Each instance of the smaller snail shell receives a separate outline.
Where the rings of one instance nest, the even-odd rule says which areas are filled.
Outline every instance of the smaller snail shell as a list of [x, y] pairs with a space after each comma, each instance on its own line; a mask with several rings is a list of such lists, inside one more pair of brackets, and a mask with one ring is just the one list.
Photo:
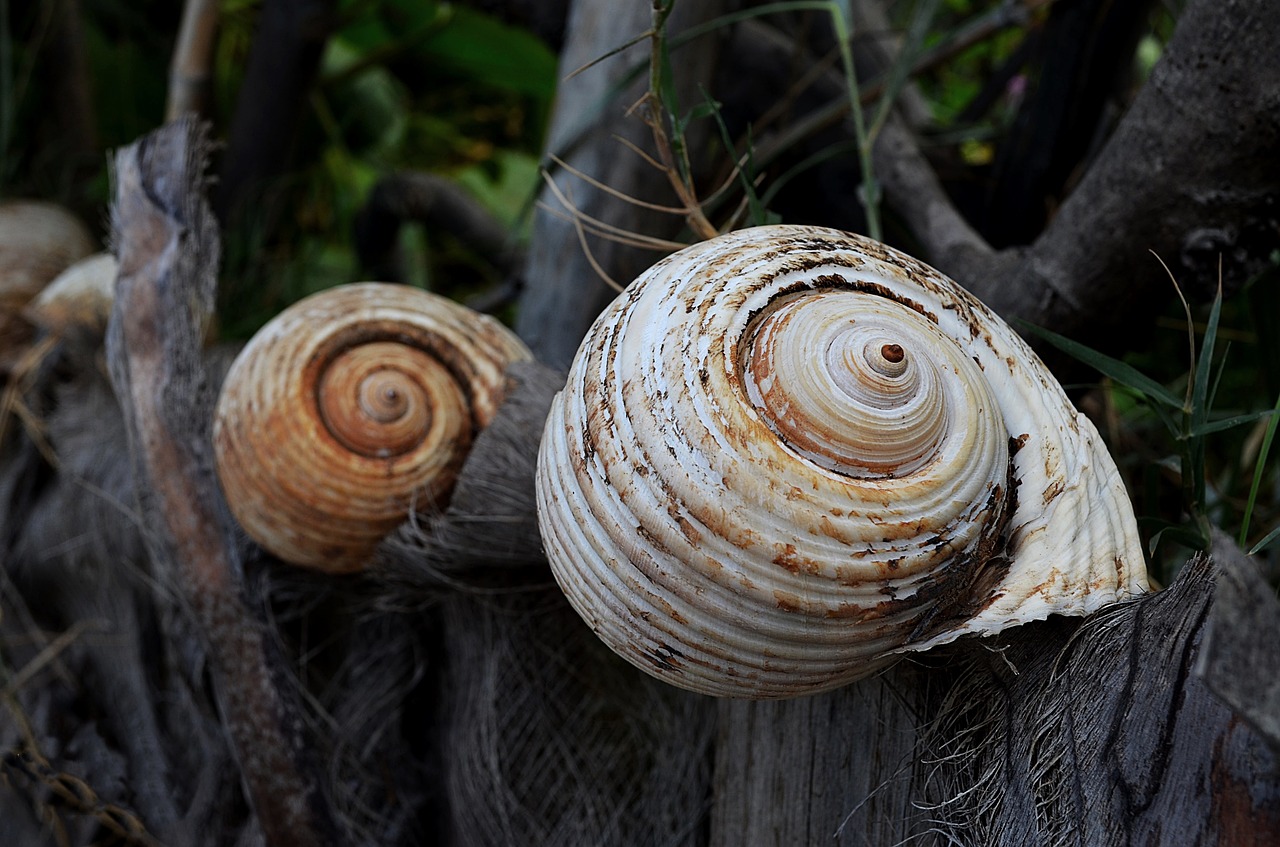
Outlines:
[[56, 204], [38, 201], [11, 201], [0, 204], [0, 297], [24, 303], [38, 292], [51, 280], [71, 264], [95, 251], [97, 247], [90, 232], [74, 215]]
[[57, 205], [38, 201], [8, 201], [0, 204], [0, 375], [14, 367], [28, 348], [34, 335], [23, 309], [40, 290], [69, 265], [96, 250], [92, 234], [74, 215]]
[[603, 313], [587, 334], [549, 416], [539, 456], [537, 487], [541, 533], [554, 574], [573, 605], [604, 642], [633, 664], [675, 685], [713, 695], [775, 699], [826, 690], [867, 675], [902, 653], [1059, 614], [1083, 614], [1148, 589], [1132, 510], [1114, 464], [1090, 422], [1077, 412], [1037, 356], [1006, 324], [956, 284], [919, 261], [865, 238], [815, 227], [775, 226], [738, 231], [682, 250], [649, 269]]
[[261, 329], [235, 360], [224, 383], [214, 421], [214, 444], [219, 478], [232, 513], [251, 537], [285, 561], [335, 572], [355, 571], [366, 563], [379, 541], [413, 510], [423, 511], [444, 505], [475, 432], [489, 423], [503, 397], [507, 364], [531, 357], [521, 341], [495, 320], [425, 291], [400, 285], [361, 283], [327, 290], [295, 303]]
[[30, 301], [24, 313], [31, 322], [50, 332], [64, 333], [73, 326], [101, 332], [110, 318], [119, 263], [111, 253], [98, 253], [75, 263], [61, 273]]

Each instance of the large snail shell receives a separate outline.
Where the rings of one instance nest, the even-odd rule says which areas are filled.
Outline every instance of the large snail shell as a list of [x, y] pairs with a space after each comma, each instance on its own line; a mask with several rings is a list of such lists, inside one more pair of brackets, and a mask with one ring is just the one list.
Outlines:
[[599, 318], [584, 341], [543, 433], [538, 476], [540, 526], [556, 578], [576, 609], [603, 640], [632, 663], [675, 685], [714, 695], [771, 698], [823, 691], [868, 674], [900, 653], [1059, 614], [1081, 614], [1148, 589], [1130, 501], [1094, 427], [1075, 410], [1035, 353], [987, 308], [930, 267], [873, 241], [827, 229], [781, 226], [743, 230], [685, 249], [647, 271]]
[[474, 433], [489, 423], [502, 400], [506, 365], [531, 356], [517, 337], [496, 321], [441, 297], [405, 286], [364, 282], [327, 290], [292, 305], [260, 330], [238, 356], [227, 375], [215, 416], [214, 439], [219, 479], [234, 516], [253, 538], [285, 561], [337, 572], [354, 570], [364, 565], [383, 536], [415, 510], [424, 511], [444, 505]]

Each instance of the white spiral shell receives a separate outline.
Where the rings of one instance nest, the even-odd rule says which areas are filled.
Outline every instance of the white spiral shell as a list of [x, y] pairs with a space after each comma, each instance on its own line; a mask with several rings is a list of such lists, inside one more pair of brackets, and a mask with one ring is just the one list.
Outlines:
[[640, 668], [681, 687], [716, 695], [774, 699], [830, 689], [875, 671], [895, 655], [1057, 614], [1079, 615], [1148, 590], [1132, 509], [1114, 465], [1090, 422], [1079, 414], [1032, 350], [988, 309], [938, 272], [882, 244], [833, 230], [776, 225], [744, 230], [687, 248], [652, 267], [601, 315], [585, 339], [547, 422], [539, 458], [538, 491], [541, 532], [556, 578], [575, 608], [608, 645]]

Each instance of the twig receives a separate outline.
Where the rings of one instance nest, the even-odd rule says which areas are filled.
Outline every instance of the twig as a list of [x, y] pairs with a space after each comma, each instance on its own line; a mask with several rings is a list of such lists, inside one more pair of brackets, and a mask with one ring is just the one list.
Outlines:
[[611, 187], [570, 165], [559, 157], [553, 154], [549, 157], [557, 166], [599, 190], [630, 204], [660, 212], [675, 214], [683, 214], [685, 210], [683, 208], [647, 202]]
[[594, 257], [586, 239], [581, 220], [575, 216], [573, 222], [578, 240], [584, 255], [588, 262], [599, 278], [620, 294], [625, 288], [610, 276]]
[[0, 699], [9, 700], [37, 674], [52, 662], [84, 633], [91, 629], [102, 625], [102, 621], [80, 620], [44, 647], [41, 651], [14, 674], [8, 678], [0, 692]]
[[[609, 238], [615, 242], [648, 249], [667, 251], [682, 249], [685, 244], [629, 231], [583, 213], [563, 192], [545, 171], [543, 177], [549, 190], [570, 214], [567, 220], [584, 223], [596, 234]], [[555, 214], [554, 210], [544, 203], [539, 207]]]
[[186, 0], [170, 69], [166, 117], [166, 121], [172, 121], [187, 113], [203, 116], [208, 116], [214, 50], [219, 20], [219, 0]]
[[57, 336], [50, 335], [43, 338], [23, 353], [13, 368], [8, 381], [0, 397], [0, 444], [4, 443], [10, 417], [19, 419], [42, 457], [55, 469], [59, 466], [57, 456], [44, 434], [42, 423], [24, 401], [23, 396], [29, 389], [39, 367], [57, 344]]
[[[1025, 26], [1032, 14], [1059, 1], [1057, 0], [1030, 0], [1024, 5], [1002, 6], [966, 25], [916, 59], [911, 65], [907, 76], [914, 77], [938, 67], [974, 45], [1012, 27]], [[785, 131], [757, 151], [756, 158], [761, 166], [767, 165], [799, 141], [833, 125], [849, 113], [850, 100], [843, 94], [792, 122]], [[864, 107], [873, 104], [884, 94], [888, 80], [877, 79], [859, 88], [859, 101]], [[788, 96], [797, 95], [819, 81], [832, 78], [829, 73], [808, 74]], [[815, 64], [830, 72], [829, 60], [825, 57]]]
[[663, 253], [682, 248], [688, 245], [678, 242], [657, 243], [651, 237], [600, 222], [576, 208], [568, 212], [555, 208], [545, 201], [540, 200], [535, 203], [536, 208], [559, 220], [575, 225], [581, 225], [585, 232], [616, 244]]
[[706, 217], [692, 185], [686, 146], [678, 136], [680, 162], [662, 116], [663, 108], [674, 111], [676, 104], [662, 102], [666, 20], [674, 5], [674, 0], [653, 0], [653, 26], [650, 32], [650, 72], [649, 89], [636, 105], [645, 107], [645, 121], [651, 129], [657, 154], [672, 188], [684, 206], [686, 222], [698, 238], [705, 239], [713, 238], [720, 233]]

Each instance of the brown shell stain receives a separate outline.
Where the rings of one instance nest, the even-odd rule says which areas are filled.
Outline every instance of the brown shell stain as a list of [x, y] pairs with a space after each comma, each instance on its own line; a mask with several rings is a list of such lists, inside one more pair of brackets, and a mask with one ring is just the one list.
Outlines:
[[798, 555], [794, 544], [786, 543], [782, 547], [781, 551], [776, 554], [772, 560], [773, 564], [777, 565], [794, 574], [804, 573], [809, 574], [816, 574], [821, 572], [822, 564]]

